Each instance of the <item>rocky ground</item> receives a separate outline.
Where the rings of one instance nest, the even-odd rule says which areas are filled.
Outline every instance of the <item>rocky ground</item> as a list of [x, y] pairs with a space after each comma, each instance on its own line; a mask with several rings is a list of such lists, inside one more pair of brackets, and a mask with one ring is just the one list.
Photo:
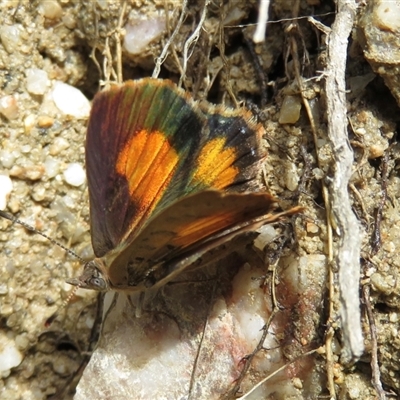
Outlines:
[[[95, 292], [80, 290], [72, 297], [66, 279], [78, 276], [83, 263], [45, 238], [7, 220], [0, 220], [0, 346], [1, 398], [8, 399], [72, 398], [79, 381], [76, 398], [149, 398], [286, 398], [300, 399], [334, 396], [341, 399], [370, 399], [399, 396], [399, 259], [397, 250], [400, 226], [397, 197], [400, 189], [397, 161], [397, 131], [400, 118], [398, 84], [400, 3], [377, 0], [359, 4], [352, 21], [351, 7], [336, 9], [333, 2], [274, 0], [270, 7], [265, 42], [253, 43], [259, 12], [259, 2], [242, 0], [193, 2], [148, 0], [73, 2], [69, 0], [33, 2], [1, 0], [0, 20], [0, 206], [85, 259], [92, 258], [84, 158], [85, 132], [91, 99], [105, 82], [148, 77], [155, 73], [179, 84], [197, 100], [251, 109], [266, 131], [262, 144], [269, 151], [259, 178], [266, 189], [277, 197], [283, 210], [299, 204], [306, 208], [302, 215], [264, 230], [253, 249], [229, 243], [224, 250], [229, 254], [241, 247], [240, 255], [233, 255], [195, 276], [198, 282], [207, 277], [205, 288], [188, 283], [177, 290], [167, 287], [155, 301], [152, 311], [138, 321], [129, 303], [122, 299], [109, 314], [98, 347], [85, 370], [99, 333]], [[343, 181], [340, 140], [332, 133], [346, 122], [351, 161], [350, 182]], [[335, 36], [340, 15], [345, 15], [344, 24], [350, 21], [347, 51], [340, 53]], [[345, 90], [333, 92], [328, 82], [345, 59]], [[345, 94], [344, 117], [340, 107], [331, 109], [331, 100]], [[343, 249], [355, 253], [343, 263]], [[354, 230], [342, 225], [348, 214]], [[356, 294], [356, 302], [347, 302], [347, 292]], [[339, 176], [346, 190], [334, 189]], [[279, 369], [281, 373], [256, 386]], [[196, 300], [193, 304], [186, 301], [189, 292]], [[350, 215], [344, 203], [348, 192]], [[357, 340], [358, 327], [364, 340]]]

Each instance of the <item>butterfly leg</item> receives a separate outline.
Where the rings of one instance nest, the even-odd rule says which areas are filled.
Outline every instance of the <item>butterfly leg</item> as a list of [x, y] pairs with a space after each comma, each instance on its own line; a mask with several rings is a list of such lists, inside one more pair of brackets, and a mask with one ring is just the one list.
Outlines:
[[135, 314], [136, 318], [141, 318], [142, 314], [143, 307], [144, 303], [145, 296], [145, 292], [140, 292], [137, 302], [137, 304], [135, 305], [130, 295], [127, 295], [128, 301], [132, 308], [135, 309]]

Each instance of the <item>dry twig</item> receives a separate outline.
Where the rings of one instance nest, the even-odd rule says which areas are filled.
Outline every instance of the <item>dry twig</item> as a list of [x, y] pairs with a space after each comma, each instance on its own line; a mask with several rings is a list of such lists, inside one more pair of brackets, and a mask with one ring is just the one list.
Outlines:
[[363, 301], [365, 305], [368, 319], [371, 337], [371, 346], [372, 344], [371, 353], [372, 384], [373, 382], [374, 387], [377, 392], [379, 400], [386, 400], [386, 395], [382, 385], [378, 360], [378, 354], [377, 331], [373, 312], [370, 301], [370, 289], [369, 285], [364, 285], [362, 293], [363, 293]]
[[348, 40], [354, 21], [357, 6], [355, 0], [342, 0], [337, 2], [338, 12], [329, 37], [326, 73], [326, 96], [328, 127], [328, 137], [330, 141], [334, 158], [333, 175], [328, 186], [331, 213], [330, 218], [335, 228], [338, 239], [336, 253], [336, 262], [338, 270], [339, 294], [341, 305], [340, 311], [344, 342], [342, 362], [348, 362], [358, 358], [363, 352], [364, 348], [361, 324], [360, 301], [359, 297], [361, 230], [356, 217], [352, 210], [348, 190], [348, 186], [352, 171], [353, 153], [348, 140], [347, 121], [345, 74]]
[[200, 30], [202, 29], [207, 13], [208, 6], [211, 0], [206, 0], [201, 14], [200, 20], [196, 28], [190, 37], [186, 41], [184, 45], [182, 71], [181, 76], [179, 82], [179, 86], [181, 86], [185, 78], [187, 67], [188, 61], [190, 57], [193, 52], [189, 53], [189, 49], [195, 46], [200, 36]]
[[168, 54], [169, 48], [173, 42], [181, 27], [186, 16], [187, 6], [188, 0], [183, 0], [182, 5], [182, 10], [178, 21], [172, 34], [171, 34], [160, 55], [156, 60], [156, 64], [152, 75], [153, 78], [157, 78], [160, 72], [161, 68], [161, 66], [165, 60]]
[[382, 159], [381, 168], [381, 188], [382, 196], [377, 208], [375, 212], [375, 222], [371, 240], [371, 246], [372, 256], [376, 254], [380, 249], [382, 245], [381, 230], [381, 224], [383, 216], [383, 209], [385, 205], [388, 198], [388, 193], [387, 189], [388, 183], [388, 162], [389, 158], [388, 151], [386, 151]]

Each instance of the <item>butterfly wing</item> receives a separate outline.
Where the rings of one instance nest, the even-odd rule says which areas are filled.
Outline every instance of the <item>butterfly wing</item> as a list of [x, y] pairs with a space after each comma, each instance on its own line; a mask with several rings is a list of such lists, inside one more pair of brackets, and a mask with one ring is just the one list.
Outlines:
[[213, 108], [207, 113], [182, 90], [177, 88], [172, 82], [148, 78], [129, 82], [100, 93], [94, 98], [88, 129], [86, 144], [86, 163], [90, 202], [92, 243], [96, 257], [102, 257], [112, 250], [128, 247], [150, 219], [181, 198], [206, 189], [244, 190], [254, 178], [257, 164], [263, 156], [259, 142], [263, 131], [248, 112], [229, 110], [220, 107]]
[[207, 190], [186, 197], [163, 210], [159, 215], [155, 216], [136, 238], [129, 248], [109, 254], [113, 258], [106, 261], [109, 266], [108, 275], [112, 287], [134, 290], [142, 289], [160, 281], [165, 281], [191, 263], [192, 257], [196, 257], [243, 232], [276, 220], [280, 217], [291, 213], [295, 210], [280, 214], [272, 214], [276, 204], [274, 198], [266, 193], [257, 193], [241, 194]]

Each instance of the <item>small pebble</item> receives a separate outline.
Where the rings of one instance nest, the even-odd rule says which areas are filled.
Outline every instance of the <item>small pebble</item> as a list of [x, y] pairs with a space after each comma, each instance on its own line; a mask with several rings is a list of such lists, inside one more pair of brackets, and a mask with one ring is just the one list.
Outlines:
[[0, 283], [0, 295], [4, 295], [8, 293], [8, 287], [6, 283]]
[[21, 335], [16, 336], [15, 341], [16, 346], [22, 351], [27, 349], [29, 345], [29, 341], [28, 336], [26, 333], [19, 334]]
[[107, 0], [96, 0], [96, 4], [98, 5], [100, 9], [104, 10], [108, 7], [108, 3]]
[[74, 198], [68, 195], [66, 195], [62, 197], [62, 199], [64, 204], [67, 208], [71, 209], [75, 207], [76, 202]]
[[[392, 323], [397, 324], [399, 320], [399, 316], [398, 312], [391, 312], [389, 315], [389, 321]], [[397, 333], [392, 336], [397, 337], [398, 335], [398, 333], [396, 332]], [[396, 327], [393, 327], [393, 329], [395, 329], [397, 331]]]
[[256, 238], [254, 242], [254, 246], [260, 250], [263, 250], [267, 244], [271, 242], [276, 236], [276, 232], [273, 226], [271, 225], [265, 225], [259, 229], [258, 232], [260, 233], [258, 237]]
[[51, 157], [47, 157], [44, 163], [46, 174], [49, 178], [54, 178], [59, 172], [60, 166], [60, 162], [57, 160]]
[[39, 202], [43, 201], [48, 193], [48, 191], [44, 186], [40, 186], [36, 185], [33, 189], [31, 193], [31, 197], [32, 197], [34, 201]]
[[49, 82], [48, 76], [46, 71], [36, 68], [31, 68], [26, 70], [26, 87], [28, 92], [35, 95], [42, 95], [46, 92], [48, 88]]
[[81, 165], [77, 163], [70, 163], [64, 173], [64, 177], [66, 182], [72, 186], [77, 187], [81, 186], [85, 181], [86, 177], [85, 171]]
[[86, 317], [85, 321], [85, 325], [89, 328], [91, 329], [94, 325], [95, 321], [95, 319], [91, 317]]
[[5, 150], [0, 150], [0, 161], [3, 166], [3, 167], [8, 169], [12, 167], [14, 165], [16, 157], [13, 153], [13, 152]]
[[76, 21], [73, 15], [66, 13], [62, 18], [62, 22], [67, 28], [71, 30], [75, 29], [76, 25]]
[[54, 20], [60, 19], [62, 16], [63, 11], [61, 7], [57, 1], [53, 0], [45, 0], [40, 3], [39, 8], [39, 12], [46, 18]]
[[372, 144], [369, 149], [369, 159], [373, 159], [381, 157], [388, 146], [382, 145], [382, 143], [378, 143], [376, 144]]
[[[389, 254], [390, 253], [394, 253], [396, 250], [396, 244], [392, 241], [385, 241], [382, 246], [382, 249]], [[393, 230], [396, 231], [397, 231], [397, 229]], [[397, 237], [399, 236], [397, 235], [396, 235]]]
[[6, 175], [0, 175], [0, 210], [5, 210], [5, 209], [7, 205], [7, 199], [13, 188], [13, 185], [11, 179]]
[[377, 273], [372, 274], [370, 279], [374, 289], [388, 296], [392, 294], [395, 287], [395, 278], [394, 280], [392, 276], [387, 276], [380, 274], [382, 273], [377, 272]]
[[298, 175], [297, 168], [294, 163], [289, 163], [288, 161], [288, 168], [286, 169], [285, 182], [286, 187], [291, 191], [295, 191], [297, 189], [299, 182], [300, 179]]
[[81, 119], [88, 118], [90, 111], [90, 105], [89, 101], [83, 94], [80, 90], [70, 85], [57, 81], [54, 85], [52, 93], [52, 97], [54, 102], [57, 107], [63, 114], [72, 116], [76, 118]]
[[320, 169], [318, 168], [314, 168], [312, 171], [314, 175], [315, 179], [319, 180], [323, 179], [325, 175], [324, 176], [324, 172]]
[[8, 316], [12, 314], [14, 311], [13, 307], [9, 304], [4, 304], [0, 306], [0, 315], [4, 316]]
[[29, 114], [24, 120], [24, 127], [25, 133], [29, 134], [33, 128], [36, 124], [36, 116], [33, 114]]
[[39, 128], [43, 128], [46, 129], [51, 127], [54, 123], [54, 119], [50, 117], [46, 116], [39, 116], [38, 118], [37, 125]]
[[24, 145], [22, 145], [20, 149], [21, 151], [21, 153], [26, 154], [31, 153], [32, 149], [32, 146], [28, 144]]
[[301, 379], [297, 377], [293, 377], [295, 378], [292, 378], [292, 382], [295, 388], [300, 389], [304, 388], [303, 387], [303, 385]]
[[124, 37], [123, 45], [127, 52], [134, 55], [142, 53], [150, 43], [158, 38], [165, 31], [166, 27], [166, 22], [165, 18], [161, 17], [148, 19], [142, 20], [140, 19], [132, 20], [126, 24], [124, 28], [126, 33]]
[[17, 102], [15, 96], [11, 95], [7, 95], [0, 98], [0, 113], [9, 120], [10, 120], [14, 119], [18, 117], [18, 111], [19, 111]]
[[398, 1], [392, 1], [394, 2], [386, 1], [376, 2], [374, 11], [375, 23], [381, 30], [388, 31], [392, 32], [396, 34], [400, 31], [400, 5]]
[[53, 142], [50, 146], [49, 151], [50, 155], [54, 156], [57, 155], [61, 152], [69, 147], [69, 144], [67, 140], [61, 137], [56, 137]]
[[60, 375], [65, 375], [67, 370], [66, 365], [61, 363], [54, 363], [53, 366], [54, 371]]
[[308, 233], [310, 233], [314, 234], [318, 233], [319, 229], [317, 225], [311, 222], [307, 222], [306, 225], [306, 229]]
[[14, 341], [9, 339], [3, 334], [0, 337], [0, 372], [2, 373], [11, 369], [18, 366], [22, 361], [23, 357], [19, 350], [18, 350]]
[[11, 54], [12, 53], [17, 50], [20, 45], [21, 33], [21, 26], [17, 24], [13, 25], [3, 25], [0, 29], [0, 38], [3, 45], [6, 51]]
[[300, 98], [297, 96], [291, 96], [289, 95], [284, 98], [280, 111], [279, 122], [281, 124], [293, 124], [297, 122], [300, 118], [301, 104]]
[[26, 179], [34, 181], [41, 179], [43, 177], [45, 170], [44, 166], [40, 165], [33, 165], [28, 167], [24, 167], [16, 165], [15, 165], [9, 170], [10, 176], [15, 177], [19, 179]]

